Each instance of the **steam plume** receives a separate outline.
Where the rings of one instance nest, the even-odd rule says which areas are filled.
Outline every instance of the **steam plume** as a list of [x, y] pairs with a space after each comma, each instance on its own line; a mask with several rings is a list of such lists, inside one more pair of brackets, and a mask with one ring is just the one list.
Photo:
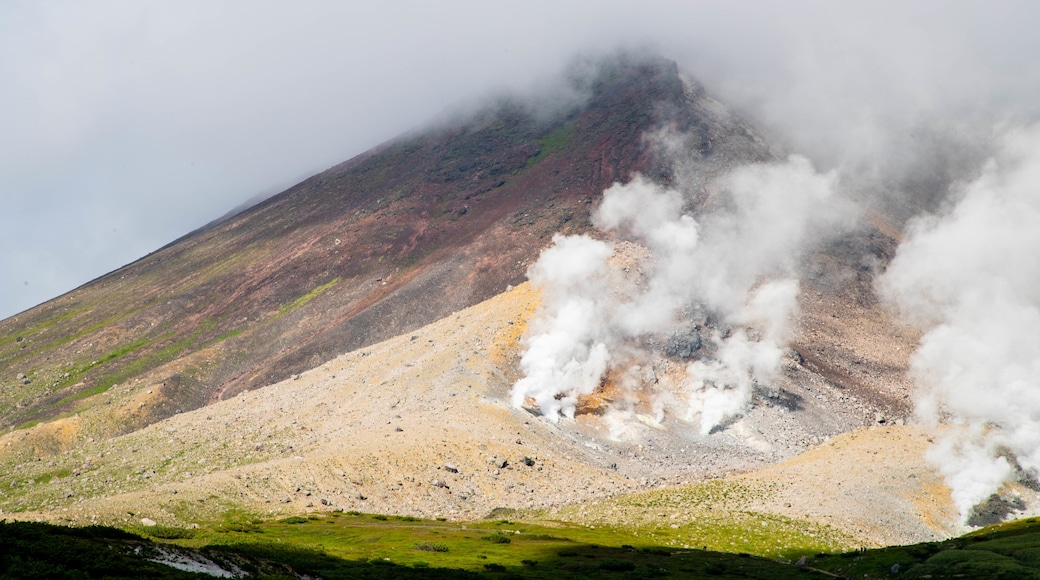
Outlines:
[[962, 423], [968, 427], [946, 436], [928, 455], [945, 477], [962, 516], [967, 517], [971, 508], [997, 491], [1015, 472], [1004, 455], [1010, 450], [1021, 468], [1034, 477], [1040, 468], [1040, 261], [1037, 257], [1040, 234], [1040, 126], [1006, 133], [997, 154], [987, 162], [978, 178], [954, 191], [960, 200], [942, 216], [922, 218], [911, 224], [909, 236], [878, 283], [881, 294], [910, 320], [928, 329], [911, 361], [911, 371], [919, 388], [917, 412], [927, 421]]
[[[835, 174], [818, 174], [804, 157], [793, 156], [782, 163], [740, 167], [719, 182], [720, 209], [697, 220], [683, 213], [684, 199], [679, 191], [662, 187], [641, 176], [607, 189], [593, 217], [594, 226], [617, 241], [596, 240], [586, 236], [558, 237], [529, 270], [529, 278], [543, 292], [543, 307], [530, 325], [520, 366], [526, 376], [514, 385], [511, 401], [519, 407], [529, 396], [547, 418], [574, 417], [578, 396], [590, 394], [599, 386], [606, 373], [624, 363], [646, 361], [655, 355], [639, 339], [695, 327], [697, 356], [688, 364], [682, 388], [686, 406], [685, 419], [698, 420], [705, 435], [743, 411], [751, 398], [755, 384], [770, 381], [778, 367], [791, 316], [796, 312], [799, 283], [794, 276], [800, 255], [807, 243], [830, 231], [848, 216], [847, 208], [834, 201]], [[619, 251], [634, 245], [644, 247], [649, 256], [638, 268], [641, 277], [626, 274], [614, 258]]]

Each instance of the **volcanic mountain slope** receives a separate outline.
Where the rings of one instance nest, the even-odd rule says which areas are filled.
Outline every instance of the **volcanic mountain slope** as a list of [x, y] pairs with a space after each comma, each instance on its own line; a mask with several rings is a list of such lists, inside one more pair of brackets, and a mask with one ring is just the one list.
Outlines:
[[[98, 518], [106, 523], [135, 524], [140, 517], [179, 526], [235, 507], [268, 515], [337, 508], [434, 517], [479, 518], [496, 509], [561, 508], [665, 483], [743, 469], [762, 463], [763, 448], [772, 442], [768, 435], [756, 435], [742, 424], [711, 436], [699, 436], [680, 420], [654, 421], [645, 416], [631, 419], [624, 438], [611, 437], [602, 416], [581, 414], [576, 421], [557, 424], [507, 404], [521, 335], [537, 304], [537, 294], [528, 284], [418, 330], [345, 355], [275, 385], [170, 418], [136, 432], [110, 439], [86, 441], [73, 452], [3, 466], [10, 480], [1, 481], [3, 512], [44, 511], [82, 523]], [[29, 443], [44, 433], [75, 431], [81, 419], [75, 417], [28, 429], [20, 438]], [[746, 424], [784, 408], [764, 407], [749, 414]]]
[[[8, 453], [0, 483], [0, 508], [7, 517], [134, 526], [145, 520], [181, 527], [218, 518], [229, 511], [271, 517], [335, 509], [469, 520], [521, 510], [515, 517], [570, 521], [587, 525], [622, 525], [654, 535], [653, 530], [666, 530], [669, 544], [735, 549], [705, 530], [733, 527], [733, 537], [766, 532], [818, 550], [934, 540], [959, 532], [958, 517], [940, 477], [923, 458], [929, 435], [917, 427], [892, 425], [864, 428], [832, 437], [820, 432], [812, 437], [824, 440], [804, 454], [789, 457], [804, 445], [788, 434], [758, 432], [766, 423], [810, 430], [825, 412], [808, 404], [800, 410], [762, 403], [727, 430], [702, 437], [679, 417], [658, 422], [645, 415], [628, 418], [623, 438], [617, 437], [602, 416], [587, 413], [559, 424], [508, 403], [520, 338], [537, 305], [538, 293], [527, 284], [410, 333], [349, 353], [274, 385], [175, 416], [132, 433], [108, 439], [83, 441], [72, 451], [31, 460]], [[2, 445], [21, 446], [55, 432], [74, 433], [81, 419], [72, 417], [3, 438]], [[689, 482], [779, 461], [775, 466], [702, 484]], [[1013, 491], [1035, 506], [1036, 494], [1021, 485]]]
[[594, 74], [574, 77], [571, 87], [580, 97], [552, 113], [508, 99], [469, 119], [403, 137], [317, 175], [244, 212], [193, 233], [137, 261], [54, 300], [0, 322], [0, 426], [10, 429], [73, 414], [97, 404], [96, 395], [117, 386], [156, 391], [146, 404], [114, 413], [111, 424], [93, 426], [93, 436], [134, 430], [157, 420], [275, 382], [343, 353], [419, 327], [523, 281], [526, 267], [553, 234], [588, 231], [590, 208], [606, 186], [640, 171], [667, 181], [672, 169], [646, 137], [664, 126], [681, 132], [691, 140], [690, 158], [714, 175], [732, 164], [771, 158], [767, 144], [665, 60], [624, 57], [601, 62]]

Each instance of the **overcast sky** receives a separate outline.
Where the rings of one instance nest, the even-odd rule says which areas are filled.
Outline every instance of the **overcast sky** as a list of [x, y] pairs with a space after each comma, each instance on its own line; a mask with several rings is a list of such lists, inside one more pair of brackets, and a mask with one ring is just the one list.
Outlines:
[[0, 10], [0, 319], [34, 306], [146, 254], [261, 193], [275, 193], [308, 176], [448, 112], [475, 105], [488, 95], [545, 85], [579, 53], [603, 53], [619, 47], [652, 47], [701, 79], [713, 93], [755, 115], [805, 152], [841, 162], [841, 157], [869, 158], [918, 123], [1019, 123], [1031, 119], [1040, 100], [1039, 2], [860, 2], [530, 1], [262, 2], [256, 1], [62, 2], [2, 0]]

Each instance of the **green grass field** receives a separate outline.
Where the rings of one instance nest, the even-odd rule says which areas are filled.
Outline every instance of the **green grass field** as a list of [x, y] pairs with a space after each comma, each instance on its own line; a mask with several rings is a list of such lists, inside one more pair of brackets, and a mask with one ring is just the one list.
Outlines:
[[[152, 554], [157, 546], [172, 545], [201, 554], [214, 561], [235, 562], [240, 569], [264, 577], [283, 577], [288, 571], [326, 578], [429, 578], [450, 577], [525, 578], [683, 578], [695, 577], [756, 578], [823, 577], [786, 563], [749, 555], [659, 547], [622, 530], [568, 525], [546, 526], [502, 519], [463, 523], [378, 515], [333, 512], [266, 521], [238, 513], [195, 529], [154, 526], [123, 531], [110, 528], [64, 528], [42, 524], [5, 524], [0, 527], [0, 552], [16, 545], [21, 564], [35, 552], [45, 561], [54, 550], [80, 553], [79, 561], [92, 561], [83, 555], [93, 551], [102, 552], [109, 561], [118, 553], [127, 561], [107, 564], [110, 577], [155, 577], [151, 567], [145, 576], [139, 554]], [[14, 571], [0, 567], [1, 577], [30, 577]], [[75, 567], [64, 559], [53, 566]], [[185, 577], [173, 569], [168, 577]], [[14, 538], [19, 534], [31, 536], [30, 540]], [[61, 572], [50, 577], [70, 577]]]
[[233, 511], [220, 520], [192, 529], [157, 526], [123, 530], [98, 526], [71, 528], [28, 522], [0, 523], [0, 578], [190, 578], [213, 577], [179, 570], [154, 561], [169, 553], [188, 554], [258, 578], [288, 578], [303, 574], [329, 579], [372, 578], [751, 578], [1040, 578], [1040, 520], [1033, 518], [990, 528], [949, 541], [862, 551], [806, 555], [801, 564], [739, 553], [665, 547], [645, 541], [623, 528], [605, 529], [555, 523], [550, 525], [508, 520], [451, 522], [405, 517], [335, 512], [266, 520]]

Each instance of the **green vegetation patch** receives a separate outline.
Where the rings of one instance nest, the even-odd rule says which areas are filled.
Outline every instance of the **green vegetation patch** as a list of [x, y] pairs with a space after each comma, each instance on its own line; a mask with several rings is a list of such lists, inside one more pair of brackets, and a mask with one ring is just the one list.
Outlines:
[[821, 554], [806, 561], [807, 565], [845, 577], [959, 578], [1040, 579], [1040, 522], [1033, 518], [983, 529], [963, 537], [945, 541], [835, 554]]
[[[592, 527], [555, 522], [538, 523], [521, 520], [449, 522], [392, 516], [381, 519], [355, 512], [312, 513], [273, 521], [232, 509], [221, 518], [193, 529], [159, 526], [138, 530], [139, 534], [104, 527], [70, 528], [31, 523], [0, 523], [0, 577], [123, 577], [186, 578], [179, 570], [152, 567], [142, 556], [154, 557], [163, 548], [206, 557], [215, 562], [233, 562], [247, 573], [262, 577], [385, 578], [758, 578], [892, 577], [907, 578], [1040, 578], [1040, 521], [1034, 519], [998, 526], [948, 541], [839, 553], [819, 553], [793, 559], [770, 559], [749, 554], [665, 546], [646, 536], [645, 529]], [[748, 529], [732, 528], [730, 534], [752, 534]]]
[[274, 320], [292, 313], [301, 308], [315, 298], [319, 296], [337, 284], [341, 281], [341, 277], [337, 277], [332, 280], [315, 288], [303, 295], [297, 298], [292, 302], [281, 307], [278, 313], [272, 320]]
[[[727, 553], [696, 549], [677, 549], [653, 544], [622, 529], [607, 530], [556, 523], [548, 527], [529, 522], [449, 522], [391, 517], [380, 519], [361, 513], [310, 514], [272, 521], [240, 512], [228, 513], [226, 517], [194, 530], [157, 526], [137, 534], [105, 527], [68, 528], [36, 523], [0, 523], [0, 578], [44, 577], [187, 578], [195, 576], [149, 561], [164, 549], [202, 556], [214, 562], [232, 562], [249, 574], [262, 577], [383, 578], [758, 578], [894, 577], [907, 578], [1040, 578], [1040, 523], [1035, 520], [1003, 525], [949, 541], [879, 549], [809, 555], [797, 562], [772, 560], [743, 553]], [[487, 539], [506, 536], [508, 544]]]
[[538, 153], [530, 158], [527, 163], [528, 168], [535, 166], [547, 157], [569, 147], [573, 140], [575, 134], [573, 121], [564, 124], [548, 135], [537, 142], [539, 149]]
[[[173, 541], [181, 547], [216, 550], [286, 563], [297, 572], [328, 578], [368, 577], [342, 575], [359, 563], [388, 569], [396, 578], [400, 572], [439, 574], [454, 570], [464, 577], [493, 578], [674, 578], [702, 577], [715, 569], [724, 577], [773, 578], [803, 578], [824, 577], [818, 573], [802, 571], [791, 563], [738, 554], [722, 554], [703, 550], [677, 549], [655, 544], [624, 529], [592, 528], [556, 522], [536, 523], [519, 520], [452, 522], [345, 512], [323, 513], [253, 523], [251, 532], [236, 531], [227, 518], [210, 524], [202, 524], [193, 538]], [[237, 513], [230, 519], [243, 522], [250, 516]]]
[[622, 530], [644, 542], [676, 548], [709, 550], [752, 554], [769, 558], [796, 559], [805, 554], [838, 552], [862, 545], [859, 540], [839, 530], [825, 525], [753, 510], [755, 502], [769, 497], [776, 489], [771, 485], [754, 485], [744, 481], [716, 480], [680, 487], [623, 495], [590, 505], [579, 505], [562, 508], [555, 516], [563, 520], [601, 529]]

